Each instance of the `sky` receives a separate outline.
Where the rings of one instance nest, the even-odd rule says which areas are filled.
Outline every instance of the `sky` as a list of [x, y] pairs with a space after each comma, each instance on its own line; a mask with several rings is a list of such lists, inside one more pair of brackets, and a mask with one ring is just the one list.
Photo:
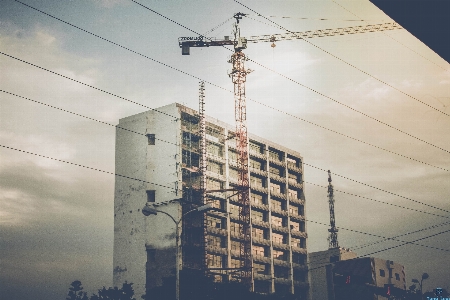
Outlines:
[[[112, 286], [114, 175], [91, 169], [114, 172], [115, 126], [121, 118], [175, 102], [197, 109], [199, 78], [206, 81], [206, 114], [233, 125], [234, 111], [229, 59], [231, 52], [222, 47], [192, 48], [190, 56], [182, 56], [177, 38], [211, 32], [206, 36], [220, 38], [231, 34], [234, 12], [248, 13], [240, 23], [242, 36], [282, 33], [385, 23], [393, 21], [368, 1], [241, 1], [196, 0], [139, 1], [160, 15], [128, 0], [0, 0], [0, 299], [65, 299], [71, 281], [80, 280], [90, 296], [103, 286]], [[395, 261], [405, 266], [408, 286], [425, 271], [431, 276], [424, 283], [424, 290], [450, 287], [450, 223], [450, 69], [449, 64], [404, 29], [278, 42], [274, 48], [268, 43], [249, 44], [244, 52], [250, 59], [246, 66], [254, 71], [248, 75], [246, 84], [248, 128], [250, 132], [301, 153], [303, 157], [309, 253], [327, 249], [329, 214], [326, 189], [327, 169], [331, 170], [335, 194], [335, 211], [340, 246], [352, 249], [360, 256], [367, 255]], [[31, 6], [59, 19], [52, 18], [25, 5]], [[383, 240], [400, 235], [399, 240]]]

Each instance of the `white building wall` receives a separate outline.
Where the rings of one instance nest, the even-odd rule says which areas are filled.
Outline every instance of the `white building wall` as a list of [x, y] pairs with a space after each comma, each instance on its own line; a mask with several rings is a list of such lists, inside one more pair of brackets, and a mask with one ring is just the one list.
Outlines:
[[[175, 224], [169, 217], [161, 213], [156, 216], [145, 217], [141, 211], [147, 201], [147, 190], [155, 190], [156, 203], [161, 203], [181, 197], [181, 186], [177, 186], [181, 179], [181, 174], [179, 165], [181, 161], [179, 129], [180, 125], [178, 108], [173, 104], [158, 109], [159, 112], [149, 111], [125, 118], [120, 120], [118, 126], [130, 130], [116, 129], [116, 173], [127, 177], [116, 176], [114, 209], [115, 217], [114, 252], [113, 257], [114, 277], [114, 286], [121, 286], [124, 281], [133, 283], [135, 294], [138, 298], [145, 293], [146, 275], [146, 268], [157, 268], [161, 272], [150, 281], [160, 286], [163, 277], [171, 275], [175, 268], [175, 256], [166, 254], [175, 251]], [[178, 219], [180, 211], [178, 201], [167, 205], [157, 207]], [[156, 250], [156, 256], [155, 265], [147, 264], [147, 248]], [[155, 134], [156, 140], [154, 145], [148, 145], [146, 134]], [[164, 257], [173, 258], [173, 262], [158, 258]]]

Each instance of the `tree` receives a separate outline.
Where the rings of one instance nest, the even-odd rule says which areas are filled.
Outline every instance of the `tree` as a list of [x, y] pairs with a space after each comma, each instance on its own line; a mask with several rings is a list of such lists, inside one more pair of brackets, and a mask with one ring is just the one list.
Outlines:
[[134, 295], [134, 291], [132, 287], [133, 283], [129, 283], [125, 282], [124, 284], [123, 282], [122, 288], [114, 287], [115, 288], [109, 287], [107, 290], [106, 287], [102, 287], [104, 288], [98, 290], [98, 295], [94, 294], [91, 296], [90, 300], [137, 300], [133, 297]]
[[70, 288], [69, 286], [69, 290], [66, 300], [88, 300], [87, 293], [85, 292], [83, 292], [83, 288], [81, 282], [82, 281], [76, 280], [72, 282]]

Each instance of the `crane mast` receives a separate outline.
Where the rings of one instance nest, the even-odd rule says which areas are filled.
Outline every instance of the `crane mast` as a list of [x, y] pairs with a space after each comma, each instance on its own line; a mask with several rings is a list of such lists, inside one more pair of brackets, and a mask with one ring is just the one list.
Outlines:
[[328, 198], [329, 202], [330, 218], [330, 229], [328, 230], [330, 234], [328, 239], [329, 241], [329, 249], [337, 248], [339, 247], [337, 234], [338, 230], [336, 227], [335, 222], [334, 201], [335, 203], [334, 196], [334, 189], [332, 183], [331, 175], [331, 171], [329, 169], [328, 171]]

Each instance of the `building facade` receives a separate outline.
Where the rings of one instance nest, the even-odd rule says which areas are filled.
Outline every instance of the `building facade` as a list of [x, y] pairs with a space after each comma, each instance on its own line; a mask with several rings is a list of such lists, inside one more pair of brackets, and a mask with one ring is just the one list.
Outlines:
[[[175, 223], [165, 214], [146, 217], [140, 212], [147, 203], [178, 220], [187, 212], [199, 205], [199, 184], [200, 138], [197, 112], [179, 104], [173, 104], [121, 119], [116, 132], [116, 173], [114, 211], [114, 285], [121, 285], [124, 281], [132, 282], [137, 296], [163, 284], [164, 280], [174, 275], [175, 265]], [[302, 158], [299, 153], [253, 135], [249, 134], [249, 165], [252, 244], [252, 290], [262, 293], [294, 293], [305, 300], [308, 288], [305, 211]], [[235, 272], [240, 265], [240, 244], [242, 240], [239, 229], [239, 204], [233, 188], [238, 184], [237, 154], [234, 136], [234, 126], [206, 117], [207, 156], [206, 189], [217, 191], [208, 194], [208, 202], [220, 211], [194, 212], [183, 217], [181, 238], [182, 250], [181, 268], [206, 270], [217, 281], [229, 281], [238, 280], [239, 272]]]
[[310, 288], [309, 292], [310, 300], [337, 300], [334, 296], [333, 279], [333, 271], [334, 263], [344, 260], [353, 259], [357, 257], [357, 254], [349, 249], [339, 247], [317, 252], [310, 253], [308, 254], [310, 283]]

